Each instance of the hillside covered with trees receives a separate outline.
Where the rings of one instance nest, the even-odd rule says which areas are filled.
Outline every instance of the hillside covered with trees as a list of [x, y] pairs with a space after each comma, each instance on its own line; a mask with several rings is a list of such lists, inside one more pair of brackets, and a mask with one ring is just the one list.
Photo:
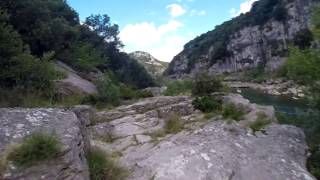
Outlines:
[[0, 99], [2, 102], [23, 99], [28, 96], [37, 97], [43, 97], [51, 100], [55, 98], [54, 85], [54, 81], [63, 77], [63, 73], [59, 72], [54, 68], [53, 63], [57, 60], [64, 62], [76, 70], [83, 73], [89, 73], [97, 70], [106, 74], [106, 79], [111, 79], [108, 84], [123, 84], [135, 88], [144, 88], [155, 85], [154, 81], [151, 77], [141, 65], [125, 53], [120, 50], [123, 46], [118, 37], [119, 31], [118, 25], [112, 24], [108, 15], [93, 15], [89, 17], [82, 23], [80, 23], [78, 14], [63, 0], [16, 0], [14, 1], [0, 1], [0, 8], [0, 85], [1, 95]]

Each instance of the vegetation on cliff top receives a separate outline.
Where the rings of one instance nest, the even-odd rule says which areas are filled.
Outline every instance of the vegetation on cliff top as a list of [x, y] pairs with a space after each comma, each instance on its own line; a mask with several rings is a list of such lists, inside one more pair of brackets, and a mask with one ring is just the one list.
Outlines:
[[[186, 53], [188, 57], [188, 72], [192, 69], [194, 64], [198, 60], [200, 55], [207, 53], [212, 46], [214, 47], [211, 58], [209, 61], [210, 64], [214, 64], [218, 60], [224, 59], [232, 54], [227, 49], [227, 44], [230, 39], [231, 35], [243, 28], [248, 26], [263, 25], [269, 20], [273, 19], [277, 21], [286, 21], [287, 16], [287, 12], [285, 8], [285, 1], [273, 0], [261, 0], [254, 3], [251, 11], [245, 14], [241, 14], [240, 16], [236, 17], [229, 21], [227, 21], [220, 25], [215, 27], [215, 29], [204, 34], [196, 38], [185, 45], [183, 53]], [[174, 63], [171, 63], [165, 74], [173, 74], [173, 65]], [[190, 53], [186, 52], [190, 51]]]

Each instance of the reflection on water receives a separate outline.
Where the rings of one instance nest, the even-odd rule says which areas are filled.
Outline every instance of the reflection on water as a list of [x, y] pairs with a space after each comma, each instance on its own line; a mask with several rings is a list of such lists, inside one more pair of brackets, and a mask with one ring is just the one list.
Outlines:
[[308, 109], [307, 101], [303, 100], [295, 100], [289, 97], [285, 96], [277, 96], [264, 93], [264, 92], [248, 88], [244, 88], [240, 90], [243, 92], [239, 93], [246, 98], [250, 100], [250, 102], [262, 105], [270, 105], [274, 106], [275, 110], [278, 112], [284, 113], [288, 115], [292, 116], [296, 115], [296, 110], [303, 111]]

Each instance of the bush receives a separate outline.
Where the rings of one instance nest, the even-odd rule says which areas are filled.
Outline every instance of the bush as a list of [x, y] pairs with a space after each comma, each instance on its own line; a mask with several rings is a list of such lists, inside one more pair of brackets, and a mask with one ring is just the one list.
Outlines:
[[106, 63], [107, 60], [103, 59], [102, 56], [91, 44], [87, 43], [79, 42], [75, 42], [77, 43], [74, 43], [67, 49], [65, 51], [58, 55], [58, 58], [62, 60], [70, 65], [76, 69], [80, 71], [88, 72], [91, 71], [99, 65]]
[[183, 128], [184, 126], [180, 116], [176, 114], [171, 114], [168, 120], [167, 120], [164, 129], [165, 127], [165, 132], [168, 134], [174, 134], [180, 132]]
[[192, 95], [195, 96], [206, 96], [212, 94], [212, 93], [222, 91], [223, 87], [223, 85], [221, 79], [218, 78], [213, 76], [210, 76], [206, 74], [199, 74], [201, 75], [197, 75], [195, 79], [195, 83], [193, 84], [192, 91]]
[[244, 115], [245, 115], [245, 113], [243, 109], [235, 106], [234, 104], [229, 104], [223, 107], [223, 110], [222, 114], [225, 119], [232, 119], [238, 121], [242, 120]]
[[253, 131], [254, 133], [258, 131], [260, 131], [267, 125], [271, 123], [271, 121], [266, 114], [262, 113], [259, 113], [258, 112], [256, 121], [253, 122], [249, 124], [249, 126]]
[[98, 101], [104, 104], [119, 105], [120, 101], [120, 96], [119, 87], [112, 82], [112, 80], [107, 76], [106, 76], [97, 81], [97, 88], [98, 92], [97, 99]]
[[219, 99], [212, 97], [206, 96], [204, 97], [200, 97], [202, 98], [197, 97], [192, 103], [195, 109], [197, 109], [205, 113], [213, 112], [218, 111], [222, 109], [222, 103], [221, 99]]
[[191, 93], [192, 86], [193, 84], [191, 80], [175, 80], [177, 81], [172, 81], [166, 84], [167, 88], [167, 89], [164, 94], [167, 96], [187, 95]]
[[25, 140], [22, 144], [15, 148], [13, 150], [8, 156], [8, 160], [9, 160], [13, 161], [16, 165], [21, 166], [27, 166], [34, 163], [39, 161], [48, 160], [52, 159], [56, 157], [60, 151], [60, 145], [56, 137], [50, 135], [39, 133], [32, 135], [26, 139]]
[[269, 76], [271, 75], [267, 74], [265, 70], [264, 69], [263, 65], [259, 65], [257, 68], [250, 70], [246, 71], [243, 76], [243, 80], [248, 81], [256, 82], [257, 83], [261, 83], [265, 81], [270, 78]]
[[[57, 73], [50, 62], [52, 55], [44, 54], [40, 60], [31, 55], [26, 46], [24, 45], [20, 36], [17, 32], [13, 30], [13, 27], [1, 21], [0, 22], [0, 66], [3, 67], [0, 71], [0, 88], [13, 89], [19, 88], [22, 92], [30, 91], [46, 93], [50, 91], [53, 86], [52, 81], [57, 78]], [[0, 10], [0, 20], [2, 15]]]
[[286, 63], [287, 75], [289, 78], [299, 83], [304, 84], [314, 84], [312, 83], [320, 80], [320, 69], [317, 67], [320, 67], [320, 54], [318, 50], [308, 49], [304, 50], [300, 50], [297, 48], [290, 48], [290, 55]]
[[88, 156], [88, 162], [90, 175], [90, 179], [93, 180], [122, 180], [126, 179], [129, 174], [129, 172], [125, 169], [119, 166], [116, 161], [111, 158], [111, 156], [98, 149], [94, 148], [96, 149], [91, 149], [91, 150]]
[[153, 94], [149, 91], [139, 90], [141, 91], [137, 91], [136, 94], [137, 94], [136, 97], [139, 98], [146, 98], [153, 97]]

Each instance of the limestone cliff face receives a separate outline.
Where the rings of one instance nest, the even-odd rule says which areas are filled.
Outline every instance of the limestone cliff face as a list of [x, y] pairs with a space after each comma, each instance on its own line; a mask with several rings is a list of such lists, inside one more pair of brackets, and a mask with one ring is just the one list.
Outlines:
[[146, 52], [138, 51], [137, 51], [129, 54], [129, 55], [143, 65], [147, 71], [149, 73], [154, 77], [161, 75], [166, 69], [168, 66], [168, 64], [169, 63], [158, 60], [155, 58], [150, 54]]
[[[279, 67], [285, 60], [289, 44], [295, 41], [298, 34], [309, 29], [310, 23], [311, 7], [319, 0], [281, 0], [277, 1], [269, 0], [259, 0], [253, 7], [251, 11], [221, 25], [214, 30], [200, 36], [185, 45], [184, 50], [174, 58], [165, 73], [166, 75], [177, 76], [182, 76], [188, 74], [194, 74], [201, 71], [207, 71], [212, 74], [219, 74], [225, 72], [232, 72], [249, 69], [262, 65], [268, 70], [273, 70]], [[263, 13], [271, 15], [264, 17]], [[255, 21], [252, 23], [246, 23], [249, 21]], [[225, 38], [220, 38], [219, 36], [225, 36]]]

